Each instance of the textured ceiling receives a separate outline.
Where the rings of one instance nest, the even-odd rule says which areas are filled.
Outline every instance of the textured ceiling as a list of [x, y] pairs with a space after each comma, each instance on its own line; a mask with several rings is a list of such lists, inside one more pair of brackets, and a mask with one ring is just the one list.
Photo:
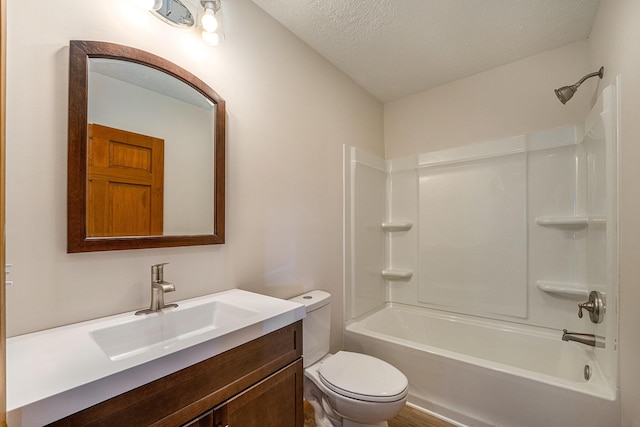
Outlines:
[[383, 102], [399, 98], [588, 37], [595, 17], [600, 0], [252, 0], [306, 43], [352, 78], [366, 90]]

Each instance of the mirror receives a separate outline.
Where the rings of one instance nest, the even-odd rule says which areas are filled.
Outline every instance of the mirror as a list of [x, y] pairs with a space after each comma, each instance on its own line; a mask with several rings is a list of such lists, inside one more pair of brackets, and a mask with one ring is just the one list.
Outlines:
[[70, 45], [68, 179], [68, 234], [67, 253], [78, 252], [213, 244], [224, 244], [225, 132], [225, 102], [216, 92], [191, 73], [162, 58], [140, 50], [110, 43], [87, 41], [72, 41]]

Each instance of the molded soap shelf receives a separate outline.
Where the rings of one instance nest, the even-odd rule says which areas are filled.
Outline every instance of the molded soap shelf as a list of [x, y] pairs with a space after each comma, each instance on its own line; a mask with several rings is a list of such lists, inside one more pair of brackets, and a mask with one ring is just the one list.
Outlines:
[[603, 224], [607, 222], [604, 216], [593, 216], [589, 217], [585, 216], [544, 216], [535, 218], [536, 224], [543, 226], [570, 226], [585, 227], [590, 224]]
[[541, 290], [547, 293], [574, 298], [584, 298], [588, 297], [588, 289], [586, 285], [578, 283], [567, 282], [551, 281], [538, 280], [535, 285]]
[[383, 222], [381, 225], [382, 229], [387, 232], [404, 231], [410, 230], [413, 225], [413, 221], [390, 221], [388, 222]]
[[409, 280], [413, 275], [413, 270], [409, 269], [397, 269], [394, 268], [390, 269], [386, 269], [381, 272], [384, 279], [391, 280]]

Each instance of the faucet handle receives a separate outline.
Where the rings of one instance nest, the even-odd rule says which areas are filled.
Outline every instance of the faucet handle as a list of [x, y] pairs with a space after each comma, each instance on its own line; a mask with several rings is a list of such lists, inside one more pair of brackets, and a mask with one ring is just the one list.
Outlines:
[[163, 263], [156, 264], [151, 266], [151, 271], [152, 281], [155, 282], [162, 281], [163, 279], [163, 269], [165, 265], [170, 264], [167, 262]]
[[578, 304], [579, 310], [578, 315], [579, 319], [583, 317], [583, 309], [589, 312], [590, 320], [594, 323], [600, 323], [604, 314], [604, 306], [603, 297], [601, 293], [597, 291], [591, 291], [589, 295], [588, 301], [583, 303]]
[[161, 263], [153, 265], [152, 264], [152, 268], [156, 267], [162, 269], [164, 265], [166, 265], [170, 263], [168, 262], [163, 262], [165, 263]]
[[581, 318], [583, 317], [583, 309], [591, 313], [593, 313], [593, 312], [595, 308], [593, 303], [591, 302], [584, 302], [586, 303], [582, 303], [578, 304], [579, 309], [578, 313], [578, 317]]

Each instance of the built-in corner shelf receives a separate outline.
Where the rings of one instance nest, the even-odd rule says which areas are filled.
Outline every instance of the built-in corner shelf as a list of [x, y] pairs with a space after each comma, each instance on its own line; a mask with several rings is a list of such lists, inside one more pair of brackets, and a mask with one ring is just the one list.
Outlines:
[[543, 226], [556, 226], [585, 227], [591, 224], [605, 224], [607, 219], [603, 216], [542, 216], [535, 219], [536, 224]]
[[413, 275], [413, 270], [409, 269], [398, 269], [393, 268], [389, 269], [386, 269], [381, 272], [383, 278], [387, 280], [409, 280]]
[[583, 284], [568, 282], [550, 281], [538, 280], [535, 285], [541, 290], [547, 293], [572, 298], [587, 298], [589, 292], [587, 286]]
[[407, 231], [411, 229], [413, 225], [413, 221], [390, 221], [388, 222], [383, 222], [381, 225], [382, 229], [386, 232]]

